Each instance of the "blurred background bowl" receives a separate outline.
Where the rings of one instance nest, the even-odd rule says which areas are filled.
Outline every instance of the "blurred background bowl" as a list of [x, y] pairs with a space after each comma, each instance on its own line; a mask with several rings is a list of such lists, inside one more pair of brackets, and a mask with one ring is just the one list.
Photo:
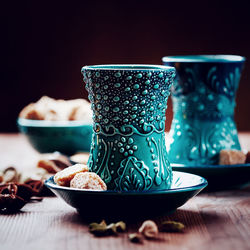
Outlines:
[[48, 153], [58, 151], [62, 153], [67, 155], [71, 155], [77, 152], [89, 152], [90, 148], [91, 141], [92, 135], [92, 124], [88, 122], [80, 121], [55, 121], [33, 120], [19, 118], [17, 121], [18, 128], [27, 138], [30, 143], [38, 152], [43, 153]]

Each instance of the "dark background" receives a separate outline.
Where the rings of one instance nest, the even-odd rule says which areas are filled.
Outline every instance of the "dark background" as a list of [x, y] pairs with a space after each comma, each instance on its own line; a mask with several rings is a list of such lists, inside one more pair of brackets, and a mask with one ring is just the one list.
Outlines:
[[[1, 20], [1, 40], [0, 105], [1, 113], [0, 132], [7, 132], [16, 131], [16, 119], [20, 110], [29, 103], [38, 100], [43, 94], [51, 97], [69, 99], [87, 96], [82, 82], [81, 67], [85, 65], [113, 63], [132, 63], [161, 64], [161, 58], [166, 55], [199, 54], [238, 54], [250, 58], [250, 6], [249, 1], [154, 1], [121, 1], [117, 0], [109, 1], [37, 1], [1, 1], [0, 6]], [[250, 64], [247, 60], [245, 66], [237, 96], [236, 120], [239, 130], [250, 130], [250, 113], [249, 109], [250, 91]], [[172, 118], [171, 102], [167, 112], [168, 129]]]

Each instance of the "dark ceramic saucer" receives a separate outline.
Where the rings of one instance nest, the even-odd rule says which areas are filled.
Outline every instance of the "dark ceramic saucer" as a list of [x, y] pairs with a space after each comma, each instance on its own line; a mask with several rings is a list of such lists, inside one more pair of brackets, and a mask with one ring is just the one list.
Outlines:
[[106, 218], [110, 217], [123, 218], [153, 216], [171, 213], [188, 201], [189, 199], [198, 194], [201, 190], [207, 186], [207, 181], [203, 178], [196, 175], [173, 171], [173, 182], [171, 188], [166, 190], [162, 190], [142, 192], [133, 192], [97, 191], [92, 191], [82, 190], [59, 186], [55, 184], [52, 177], [45, 181], [45, 185], [57, 195], [73, 207], [77, 209], [79, 213], [87, 217]]
[[173, 170], [178, 171], [190, 173], [194, 174], [199, 175], [207, 179], [210, 185], [204, 190], [208, 191], [223, 190], [227, 189], [240, 188], [246, 186], [250, 183], [250, 164], [225, 165], [214, 165], [194, 166], [178, 164], [171, 164]]

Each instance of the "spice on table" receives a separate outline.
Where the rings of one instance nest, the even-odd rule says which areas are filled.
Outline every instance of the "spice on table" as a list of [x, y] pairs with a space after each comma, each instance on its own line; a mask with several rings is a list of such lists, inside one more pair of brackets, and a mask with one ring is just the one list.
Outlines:
[[106, 230], [107, 230], [107, 234], [112, 235], [112, 234], [115, 235], [117, 234], [117, 229], [115, 223], [110, 223], [112, 224], [107, 225]]
[[20, 178], [20, 173], [18, 173], [15, 167], [11, 166], [9, 167], [7, 167], [3, 172], [3, 179], [2, 181], [6, 183], [11, 182], [19, 182]]
[[91, 223], [89, 226], [89, 232], [95, 235], [96, 236], [103, 236], [107, 234], [107, 227], [106, 223]]
[[134, 243], [143, 243], [143, 238], [141, 234], [139, 233], [132, 233], [128, 235], [129, 240]]
[[160, 230], [163, 232], [183, 232], [185, 228], [185, 225], [183, 223], [174, 221], [163, 221], [161, 224]]
[[111, 223], [107, 225], [107, 224], [104, 220], [99, 223], [93, 223], [89, 224], [89, 232], [95, 235], [96, 236], [102, 236], [115, 235], [119, 232], [122, 232], [126, 230], [126, 225], [125, 223], [121, 221], [116, 223]]
[[126, 223], [122, 221], [120, 221], [115, 224], [115, 225], [118, 232], [122, 232], [126, 231]]
[[54, 174], [72, 165], [67, 157], [63, 155], [58, 152], [53, 152], [55, 153], [47, 154], [43, 154], [41, 158], [37, 163], [37, 167], [40, 168], [44, 169], [49, 173]]
[[26, 184], [16, 183], [8, 183], [0, 184], [0, 213], [14, 213], [19, 211], [24, 205], [30, 201], [33, 196], [37, 196], [40, 192], [40, 188], [42, 187], [43, 183], [40, 181], [33, 181], [33, 183], [31, 182]]
[[31, 187], [33, 192], [33, 195], [40, 195], [44, 187], [43, 182], [44, 181], [38, 180], [32, 180], [32, 179], [27, 181], [23, 184], [25, 184]]
[[149, 239], [154, 238], [158, 235], [158, 228], [155, 222], [151, 220], [146, 220], [146, 222], [145, 220], [139, 229], [139, 233], [140, 233], [145, 236], [145, 237]]
[[18, 189], [17, 185], [11, 183], [9, 184], [1, 184], [0, 187], [0, 213], [14, 213], [20, 210], [27, 202], [21, 197], [17, 195]]

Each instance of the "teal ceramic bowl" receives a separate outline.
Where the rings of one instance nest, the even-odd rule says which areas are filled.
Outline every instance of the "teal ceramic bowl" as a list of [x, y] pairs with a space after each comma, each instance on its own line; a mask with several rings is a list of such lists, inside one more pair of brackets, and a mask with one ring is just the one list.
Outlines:
[[48, 153], [58, 151], [62, 153], [67, 155], [71, 155], [75, 153], [80, 151], [85, 152], [89, 152], [90, 148], [91, 141], [92, 135], [92, 124], [88, 122], [80, 121], [48, 121], [32, 120], [20, 118], [17, 121], [18, 128], [27, 138], [30, 143], [38, 152], [43, 153]]

